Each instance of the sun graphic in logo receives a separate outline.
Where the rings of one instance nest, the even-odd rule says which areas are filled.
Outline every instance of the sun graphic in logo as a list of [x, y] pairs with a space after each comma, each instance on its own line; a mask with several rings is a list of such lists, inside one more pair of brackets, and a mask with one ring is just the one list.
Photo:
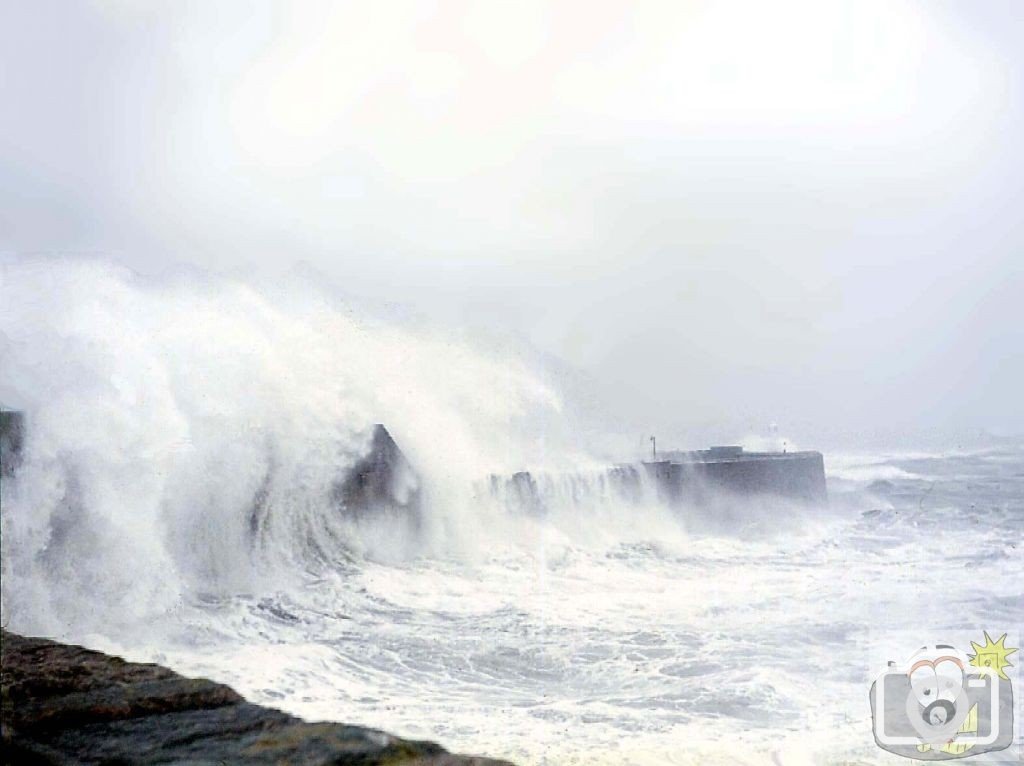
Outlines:
[[1018, 649], [1005, 647], [1005, 641], [1008, 634], [1004, 634], [994, 643], [986, 630], [984, 634], [986, 644], [981, 645], [972, 641], [971, 644], [976, 654], [970, 655], [970, 664], [979, 667], [987, 667], [998, 673], [999, 677], [1005, 680], [1009, 680], [1004, 668], [1015, 667], [1006, 659], [1009, 655], [1015, 653]]

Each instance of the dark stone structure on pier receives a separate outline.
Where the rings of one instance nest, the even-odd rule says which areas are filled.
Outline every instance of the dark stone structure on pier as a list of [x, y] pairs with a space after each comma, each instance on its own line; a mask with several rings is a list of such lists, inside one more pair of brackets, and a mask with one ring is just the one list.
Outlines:
[[493, 496], [502, 495], [511, 509], [534, 515], [542, 514], [545, 510], [541, 491], [536, 481], [531, 473], [527, 471], [520, 471], [507, 478], [496, 475], [489, 476], [490, 491]]
[[24, 412], [0, 409], [0, 477], [11, 477], [21, 462], [25, 438], [25, 421]]
[[745, 452], [741, 446], [719, 446], [705, 450], [666, 452], [657, 459], [642, 464], [654, 479], [660, 495], [670, 503], [688, 502], [699, 505], [719, 495], [748, 496], [755, 495], [772, 496], [813, 504], [822, 504], [828, 502], [822, 453], [815, 451], [785, 452]]
[[420, 519], [422, 498], [419, 477], [386, 428], [379, 423], [373, 427], [368, 451], [352, 468], [335, 488], [333, 496], [345, 512], [360, 515], [370, 512], [404, 516], [416, 520]]

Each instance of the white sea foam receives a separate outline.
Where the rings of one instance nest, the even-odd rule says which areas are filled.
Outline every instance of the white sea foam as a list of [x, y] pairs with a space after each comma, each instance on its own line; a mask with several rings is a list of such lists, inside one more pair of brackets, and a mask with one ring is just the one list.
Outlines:
[[[4, 517], [5, 570], [17, 587], [5, 585], [5, 612], [13, 621], [47, 631], [96, 619], [97, 624], [150, 619], [195, 591], [235, 592], [259, 589], [316, 565], [336, 563], [347, 546], [388, 557], [405, 556], [394, 529], [368, 528], [360, 539], [330, 511], [329, 490], [341, 471], [364, 449], [367, 428], [384, 421], [429, 481], [435, 507], [417, 544], [472, 548], [472, 537], [486, 522], [468, 507], [470, 481], [521, 466], [550, 435], [560, 405], [555, 394], [518, 360], [418, 329], [357, 315], [307, 286], [255, 287], [231, 281], [182, 277], [154, 285], [101, 262], [7, 260], [0, 271], [0, 338], [3, 355], [0, 399], [26, 411], [30, 425], [21, 490], [6, 497]], [[248, 518], [258, 492], [267, 493], [274, 512], [253, 541]]]
[[[545, 515], [510, 512], [506, 498], [479, 489], [489, 473], [515, 470], [562, 451], [559, 397], [520, 359], [423, 329], [364, 317], [307, 287], [185, 279], [149, 284], [100, 263], [6, 261], [0, 272], [0, 400], [26, 408], [32, 427], [19, 480], [2, 485], [3, 615], [9, 629], [60, 637], [230, 683], [251, 699], [311, 718], [352, 721], [530, 764], [653, 763], [794, 764], [884, 761], [869, 737], [867, 635], [882, 628], [920, 630], [923, 643], [944, 623], [995, 630], [1024, 622], [1020, 538], [1023, 454], [828, 457], [830, 475], [852, 486], [833, 495], [831, 511], [765, 503], [670, 511], [645, 490], [627, 501], [603, 477], [603, 470], [578, 457], [534, 471], [547, 508]], [[366, 424], [384, 420], [421, 472], [430, 491], [424, 528], [418, 534], [391, 522], [345, 522], [326, 500], [330, 483], [364, 446]], [[859, 487], [883, 477], [897, 489], [920, 487], [913, 460], [928, 460], [928, 501], [874, 503]], [[270, 523], [254, 537], [247, 516], [261, 487], [267, 490]], [[971, 459], [970, 490], [959, 478]]]

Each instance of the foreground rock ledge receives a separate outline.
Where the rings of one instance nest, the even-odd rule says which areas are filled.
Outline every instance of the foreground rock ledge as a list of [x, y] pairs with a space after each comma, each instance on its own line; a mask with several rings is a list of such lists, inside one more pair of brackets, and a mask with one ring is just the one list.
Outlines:
[[393, 764], [433, 766], [509, 766], [503, 761], [452, 755], [435, 743], [403, 740], [376, 730], [336, 723], [307, 723], [282, 712], [248, 703], [230, 687], [202, 679], [188, 679], [158, 665], [133, 663], [95, 651], [3, 631], [0, 640], [0, 686], [2, 690], [2, 741], [5, 763], [109, 764], [162, 763], [215, 764]]

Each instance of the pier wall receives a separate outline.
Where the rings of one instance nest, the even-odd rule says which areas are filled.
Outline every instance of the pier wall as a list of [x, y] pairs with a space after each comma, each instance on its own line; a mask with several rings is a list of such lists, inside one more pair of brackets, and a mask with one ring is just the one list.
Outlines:
[[703, 503], [715, 495], [724, 493], [741, 496], [760, 495], [776, 496], [808, 503], [827, 503], [827, 494], [822, 453], [811, 451], [785, 454], [769, 453], [746, 453], [734, 459], [710, 460], [655, 461], [644, 463], [645, 468], [654, 480], [662, 497], [669, 502]]

